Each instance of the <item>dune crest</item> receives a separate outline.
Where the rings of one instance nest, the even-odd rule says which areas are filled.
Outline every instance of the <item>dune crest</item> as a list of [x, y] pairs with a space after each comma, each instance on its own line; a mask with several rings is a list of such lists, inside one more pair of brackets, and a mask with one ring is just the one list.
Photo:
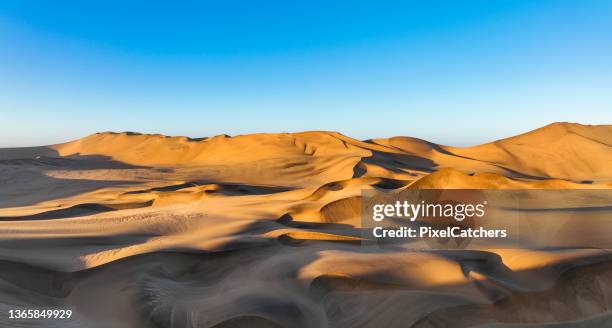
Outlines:
[[191, 139], [186, 137], [170, 137], [156, 134], [116, 133], [109, 132], [99, 133], [74, 141], [53, 146], [61, 156], [82, 155], [80, 156], [95, 155], [109, 156], [115, 160], [131, 164], [146, 165], [162, 165], [231, 164], [278, 158], [341, 156], [367, 156], [368, 152], [339, 138], [339, 134], [332, 132], [314, 132], [271, 134], [255, 134], [232, 137], [221, 135], [210, 138]]
[[[611, 253], [606, 249], [497, 249], [453, 251], [409, 249], [403, 245], [386, 248], [365, 246], [360, 214], [363, 189], [395, 194], [406, 189], [456, 188], [493, 189], [587, 189], [612, 188], [612, 126], [586, 126], [559, 122], [519, 136], [473, 147], [457, 148], [408, 137], [359, 141], [335, 132], [314, 132], [225, 136], [195, 139], [133, 133], [98, 133], [72, 142], [44, 147], [0, 149], [0, 307], [71, 308], [75, 313], [70, 325], [60, 322], [54, 327], [396, 327], [532, 325], [575, 322], [597, 326], [612, 319]], [[602, 232], [568, 225], [558, 233], [573, 232], [601, 236]], [[13, 323], [0, 316], [0, 327], [10, 327]], [[550, 230], [546, 226], [534, 225], [533, 229]], [[595, 208], [605, 216], [608, 208]]]
[[444, 147], [447, 151], [455, 155], [470, 158], [475, 158], [481, 161], [495, 164], [499, 166], [528, 176], [550, 178], [578, 180], [591, 180], [595, 179], [608, 180], [612, 178], [612, 149], [612, 125], [589, 126], [573, 123], [554, 123], [544, 127], [516, 136], [477, 146], [464, 148]]
[[[223, 135], [208, 138], [192, 139], [185, 137], [172, 137], [131, 133], [99, 133], [68, 143], [51, 146], [59, 156], [105, 156], [124, 163], [136, 165], [231, 165], [264, 161], [263, 165], [274, 166], [299, 167], [318, 160], [329, 162], [335, 159], [352, 159], [361, 166], [354, 170], [392, 177], [415, 171], [430, 172], [439, 168], [453, 168], [468, 172], [486, 172], [521, 178], [563, 179], [576, 181], [593, 180], [612, 180], [612, 167], [608, 163], [612, 162], [612, 125], [589, 126], [572, 123], [554, 123], [547, 126], [516, 136], [476, 146], [462, 148], [440, 145], [416, 138], [406, 137], [397, 137], [386, 139], [374, 139], [369, 142], [358, 141], [335, 132], [314, 131], [310, 132], [273, 134], [255, 134], [230, 137]], [[277, 159], [283, 159], [283, 164], [278, 163]]]

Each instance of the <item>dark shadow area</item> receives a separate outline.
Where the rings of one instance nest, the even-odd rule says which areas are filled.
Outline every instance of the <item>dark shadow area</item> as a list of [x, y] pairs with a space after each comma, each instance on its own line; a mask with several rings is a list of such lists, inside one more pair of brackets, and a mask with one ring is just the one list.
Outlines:
[[150, 188], [142, 190], [139, 190], [126, 192], [123, 194], [143, 194], [153, 192], [162, 192], [179, 191], [177, 190], [198, 186], [198, 184], [191, 182], [186, 182], [188, 183], [184, 183], [173, 185], [160, 187]]
[[219, 194], [227, 196], [261, 195], [277, 193], [295, 190], [293, 187], [260, 185], [255, 185], [236, 183], [226, 183], [207, 181], [194, 181], [174, 185], [166, 186], [126, 192], [125, 194], [140, 194], [154, 192], [165, 192], [178, 191], [187, 188], [202, 186], [213, 185], [213, 189], [206, 190], [202, 191], [207, 194]]
[[289, 213], [285, 213], [274, 222], [276, 222], [289, 228], [302, 229], [309, 231], [343, 235], [343, 236], [358, 237], [362, 237], [368, 235], [369, 229], [355, 227], [349, 224], [326, 222], [312, 222], [295, 220]]
[[496, 163], [486, 162], [497, 167], [507, 172], [508, 172], [510, 177], [526, 179], [533, 180], [541, 180], [539, 181], [555, 179], [552, 177], [548, 177], [536, 176], [520, 172], [503, 166]]
[[110, 181], [78, 179], [61, 179], [48, 176], [42, 171], [25, 169], [21, 168], [19, 170], [6, 173], [0, 167], [0, 171], [4, 174], [1, 176], [0, 199], [0, 207], [14, 207], [31, 205], [46, 201], [68, 197], [109, 187], [135, 185], [142, 183], [135, 181]]
[[241, 327], [250, 328], [282, 328], [284, 327], [275, 322], [265, 318], [256, 316], [242, 316], [238, 317], [232, 318], [220, 323], [215, 325], [210, 328], [243, 328]]
[[49, 147], [33, 147], [29, 148], [0, 149], [0, 207], [13, 207], [30, 205], [45, 201], [67, 197], [107, 187], [131, 185], [141, 183], [134, 181], [113, 181], [78, 179], [67, 179], [55, 178], [44, 173], [47, 171], [65, 171], [98, 170], [150, 169], [150, 167], [132, 165], [113, 160], [107, 156], [90, 155], [84, 156], [78, 155], [63, 157], [55, 150]]
[[0, 221], [14, 221], [39, 220], [60, 219], [92, 215], [105, 212], [129, 209], [148, 207], [152, 205], [153, 201], [148, 201], [146, 202], [138, 202], [115, 204], [110, 204], [88, 203], [75, 205], [70, 207], [47, 211], [31, 215], [6, 217], [0, 216]]
[[67, 297], [72, 289], [71, 285], [72, 273], [56, 271], [43, 268], [22, 263], [10, 261], [0, 260], [0, 279], [11, 283], [20, 288], [36, 294], [40, 294], [52, 297]]
[[209, 190], [205, 190], [205, 193], [210, 194], [219, 194], [227, 196], [259, 195], [271, 194], [289, 191], [294, 190], [295, 188], [280, 186], [263, 186], [243, 184], [233, 183], [218, 183], [216, 189]]
[[336, 223], [331, 223], [311, 222], [294, 220], [290, 213], [286, 213], [276, 220], [277, 223], [293, 228], [306, 229], [324, 229], [332, 230], [336, 229], [351, 230], [360, 230], [360, 229], [348, 224]]
[[439, 146], [435, 145], [437, 146], [436, 150], [447, 155], [469, 160], [486, 163], [492, 165], [509, 173], [510, 177], [526, 179], [535, 180], [545, 180], [554, 179], [551, 177], [536, 176], [517, 171], [501, 165], [497, 163], [483, 160], [466, 156], [458, 155], [443, 149]]
[[126, 169], [151, 168], [144, 166], [138, 166], [112, 160], [112, 158], [108, 156], [96, 155], [89, 155], [85, 156], [77, 155], [64, 157], [48, 157], [26, 158], [0, 160], [0, 166], [29, 166], [43, 169], [47, 168], [51, 170], [83, 170], [106, 169]]
[[[129, 318], [143, 327], [200, 327], [203, 322], [196, 318], [206, 318], [207, 326], [226, 327], [319, 327], [323, 321], [332, 327], [357, 318], [365, 318], [374, 322], [400, 322], [402, 327], [468, 327], [490, 323], [509, 323], [538, 324], [587, 319], [609, 311], [609, 291], [601, 284], [609, 284], [612, 271], [612, 255], [598, 255], [544, 267], [519, 271], [510, 270], [497, 254], [483, 251], [430, 251], [459, 263], [467, 281], [463, 283], [425, 287], [409, 279], [396, 279], [392, 266], [380, 271], [373, 256], [373, 262], [350, 262], [366, 269], [353, 275], [342, 275], [343, 270], [332, 265], [305, 284], [304, 269], [321, 257], [321, 251], [332, 250], [356, 253], [385, 255], [389, 249], [313, 240], [294, 245], [255, 236], [278, 228], [279, 224], [297, 227], [319, 228], [328, 231], [334, 228], [355, 229], [347, 225], [297, 222], [287, 213], [276, 221], [259, 221], [232, 235], [258, 239], [251, 242], [235, 243], [231, 241], [212, 252], [200, 252], [193, 250], [158, 252], [132, 256], [89, 269], [67, 273], [12, 261], [0, 260], [0, 286], [12, 286], [0, 294], [0, 302], [11, 295], [17, 295], [20, 300], [39, 300], [44, 295], [71, 306], [70, 302], [79, 302], [78, 311], [105, 309], [100, 313], [87, 313], [102, 326], [110, 313], [128, 312], [135, 316]], [[450, 303], [431, 309], [406, 306], [415, 302], [427, 302], [425, 295], [434, 295], [437, 301], [458, 298], [460, 306]], [[112, 237], [74, 239], [74, 247], [114, 245]], [[11, 247], [53, 247], [54, 238], [33, 243], [29, 240]], [[464, 293], [471, 288], [485, 296], [481, 301]], [[366, 311], [380, 302], [384, 302], [385, 311]], [[133, 236], [132, 244], [152, 236]], [[396, 267], [400, 273], [408, 262], [399, 261]], [[479, 273], [487, 279], [472, 279], [472, 273]], [[393, 249], [399, 257], [401, 249]]]
[[392, 190], [401, 188], [406, 186], [412, 182], [413, 181], [398, 180], [385, 178], [381, 178], [379, 182], [372, 184], [372, 186], [378, 189], [388, 190]]
[[[549, 267], [545, 269], [552, 272], [559, 272], [559, 276], [553, 276], [544, 284], [545, 288], [534, 288], [530, 291], [517, 290], [515, 286], [499, 284], [499, 280], [474, 281], [481, 292], [497, 295], [492, 304], [484, 304], [464, 305], [439, 309], [428, 314], [410, 327], [417, 328], [424, 328], [449, 326], [461, 328], [472, 327], [489, 323], [521, 324], [527, 327], [533, 327], [547, 324], [567, 322], [563, 327], [606, 327], [612, 324], [612, 317], [609, 313], [610, 305], [605, 301], [609, 296], [606, 290], [602, 288], [605, 283], [601, 277], [612, 277], [612, 256], [598, 256], [573, 264], [560, 264], [566, 268]], [[511, 275], [533, 276], [537, 269], [518, 272], [509, 271]], [[576, 321], [584, 320], [583, 324]], [[592, 319], [594, 324], [589, 323]], [[603, 314], [603, 317], [596, 317]]]
[[40, 147], [6, 148], [0, 148], [0, 167], [5, 166], [30, 166], [39, 168], [43, 168], [47, 167], [54, 170], [79, 170], [102, 169], [124, 169], [151, 168], [146, 166], [133, 165], [113, 160], [111, 157], [102, 155], [84, 155], [76, 154], [68, 156], [61, 156], [57, 150], [47, 146]]
[[423, 157], [413, 155], [392, 153], [371, 150], [373, 156], [362, 158], [360, 162], [355, 166], [354, 171], [353, 178], [359, 177], [365, 174], [365, 167], [360, 166], [361, 162], [371, 165], [382, 167], [393, 172], [406, 174], [405, 170], [412, 170], [429, 172], [433, 172], [438, 166], [434, 161]]

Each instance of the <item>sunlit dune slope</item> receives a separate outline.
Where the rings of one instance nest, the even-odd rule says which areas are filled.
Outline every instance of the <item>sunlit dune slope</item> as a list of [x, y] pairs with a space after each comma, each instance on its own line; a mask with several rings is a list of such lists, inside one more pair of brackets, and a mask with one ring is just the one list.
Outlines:
[[569, 123], [555, 123], [521, 135], [473, 147], [460, 148], [440, 145], [411, 137], [399, 137], [362, 142], [334, 132], [316, 132], [269, 134], [256, 134], [231, 137], [222, 135], [210, 138], [194, 139], [130, 133], [99, 133], [68, 143], [52, 146], [59, 155], [106, 156], [120, 162], [137, 165], [240, 165], [248, 163], [251, 169], [293, 171], [297, 173], [310, 170], [318, 173], [331, 167], [343, 169], [334, 172], [339, 180], [361, 175], [408, 179], [410, 173], [429, 172], [442, 168], [455, 168], [467, 173], [488, 172], [516, 178], [549, 178], [579, 181], [590, 180], [612, 180], [612, 150], [612, 125], [591, 126]]
[[103, 155], [124, 163], [146, 165], [207, 164], [211, 165], [220, 164], [227, 165], [280, 158], [343, 156], [368, 156], [370, 152], [345, 141], [350, 139], [333, 132], [315, 132], [271, 134], [255, 134], [232, 137], [221, 135], [209, 138], [192, 139], [185, 137], [169, 137], [161, 135], [153, 135], [133, 133], [114, 133], [109, 132], [95, 134], [75, 141], [53, 146], [62, 156], [73, 155]]
[[529, 178], [550, 178], [574, 180], [612, 180], [612, 150], [612, 125], [584, 125], [572, 123], [554, 123], [524, 134], [472, 147], [463, 148], [439, 145], [419, 139], [407, 137], [398, 137], [387, 139], [375, 139], [375, 143], [395, 148], [407, 153], [429, 159], [436, 163], [438, 168], [455, 168], [467, 172], [490, 172], [512, 177]]
[[[495, 189], [612, 189], [611, 126], [587, 126], [564, 123], [551, 125], [522, 135], [474, 147], [456, 148], [408, 137], [359, 141], [335, 132], [316, 132], [223, 136], [198, 139], [129, 133], [99, 133], [67, 143], [43, 147], [0, 149], [0, 308], [71, 308], [75, 318], [50, 327], [199, 327], [423, 327], [537, 325], [559, 322], [601, 326], [612, 318], [612, 255], [608, 249], [556, 248], [537, 249], [525, 243], [514, 249], [496, 248], [461, 250], [416, 249], [407, 244], [382, 245], [367, 243], [361, 216], [362, 192], [369, 189], [392, 195], [408, 189], [454, 188]], [[544, 220], [538, 215], [529, 229], [546, 235], [608, 240], [610, 207], [580, 207], [603, 221], [594, 226], [581, 226], [585, 222], [555, 210]], [[49, 326], [49, 321], [27, 321], [28, 327]], [[0, 316], [0, 327], [13, 327], [15, 322]]]
[[576, 183], [564, 180], [557, 179], [535, 180], [517, 180], [493, 173], [481, 173], [467, 174], [452, 168], [444, 168], [423, 177], [408, 186], [411, 189], [445, 189], [449, 188], [458, 189], [575, 189], [608, 188], [606, 184], [600, 185], [586, 184]]
[[473, 147], [462, 148], [444, 147], [445, 150], [457, 156], [475, 159], [530, 176], [552, 178], [579, 180], [612, 180], [612, 129], [612, 125], [604, 125], [592, 126], [569, 123], [554, 123], [524, 134]]

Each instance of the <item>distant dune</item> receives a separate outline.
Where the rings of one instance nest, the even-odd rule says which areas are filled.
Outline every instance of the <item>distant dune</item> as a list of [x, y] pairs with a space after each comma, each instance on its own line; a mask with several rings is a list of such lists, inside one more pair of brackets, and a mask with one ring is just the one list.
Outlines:
[[290, 166], [306, 165], [298, 160], [306, 158], [305, 162], [323, 158], [365, 158], [365, 166], [372, 165], [391, 171], [398, 170], [418, 170], [426, 172], [439, 168], [451, 167], [468, 172], [491, 172], [513, 177], [536, 178], [552, 178], [572, 180], [612, 180], [612, 153], [610, 149], [612, 142], [612, 125], [589, 126], [572, 123], [554, 123], [542, 128], [520, 135], [477, 146], [461, 148], [439, 145], [411, 137], [396, 137], [388, 139], [376, 139], [371, 142], [362, 142], [334, 132], [314, 132], [275, 134], [258, 134], [230, 137], [223, 135], [210, 138], [194, 139], [132, 133], [99, 133], [69, 143], [51, 146], [60, 156], [81, 155], [102, 155], [125, 163], [137, 165], [192, 165], [237, 164], [283, 159]]
[[584, 180], [612, 180], [612, 166], [607, 163], [612, 163], [612, 125], [589, 126], [572, 123], [554, 123], [539, 129], [520, 135], [477, 146], [461, 148], [438, 145], [414, 138], [400, 137], [374, 141], [379, 144], [399, 149], [410, 154], [430, 159], [436, 163], [438, 167], [447, 167], [459, 169], [466, 172], [488, 172], [501, 174], [510, 177], [529, 178], [533, 179], [544, 178], [564, 179], [577, 181]]
[[[383, 251], [361, 245], [360, 192], [371, 189], [394, 193], [406, 189], [456, 188], [487, 189], [612, 189], [612, 125], [591, 126], [569, 123], [555, 123], [524, 134], [472, 147], [457, 148], [408, 137], [359, 141], [333, 131], [210, 137], [195, 139], [133, 133], [100, 132], [68, 143], [40, 147], [0, 149], [0, 311], [16, 307], [64, 307], [76, 311], [71, 323], [45, 321], [46, 327], [447, 327], [452, 326], [504, 327], [576, 322], [592, 328], [612, 320], [612, 256], [608, 249], [508, 249], [473, 251], [418, 251], [397, 248]], [[16, 322], [0, 317], [0, 327], [13, 327]]]

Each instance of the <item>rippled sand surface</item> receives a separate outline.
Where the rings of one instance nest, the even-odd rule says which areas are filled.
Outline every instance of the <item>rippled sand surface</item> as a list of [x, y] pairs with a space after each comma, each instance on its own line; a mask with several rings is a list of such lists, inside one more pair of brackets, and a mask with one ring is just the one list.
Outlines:
[[[545, 189], [610, 189], [612, 180], [612, 126], [588, 126], [558, 123], [515, 137], [469, 148], [457, 148], [406, 137], [360, 141], [332, 132], [224, 136], [196, 139], [127, 133], [101, 133], [61, 145], [0, 150], [0, 312], [24, 308], [70, 308], [75, 314], [65, 321], [40, 320], [16, 321], [0, 315], [0, 327], [531, 327], [602, 327], [612, 325], [612, 253], [606, 248], [577, 248], [565, 247], [471, 250], [416, 250], [406, 246], [381, 247], [364, 244], [359, 214], [361, 191], [369, 188], [392, 193], [409, 188]], [[605, 223], [593, 231], [570, 224], [573, 230], [585, 235], [611, 231]], [[604, 208], [603, 217], [611, 217], [612, 210]]]

